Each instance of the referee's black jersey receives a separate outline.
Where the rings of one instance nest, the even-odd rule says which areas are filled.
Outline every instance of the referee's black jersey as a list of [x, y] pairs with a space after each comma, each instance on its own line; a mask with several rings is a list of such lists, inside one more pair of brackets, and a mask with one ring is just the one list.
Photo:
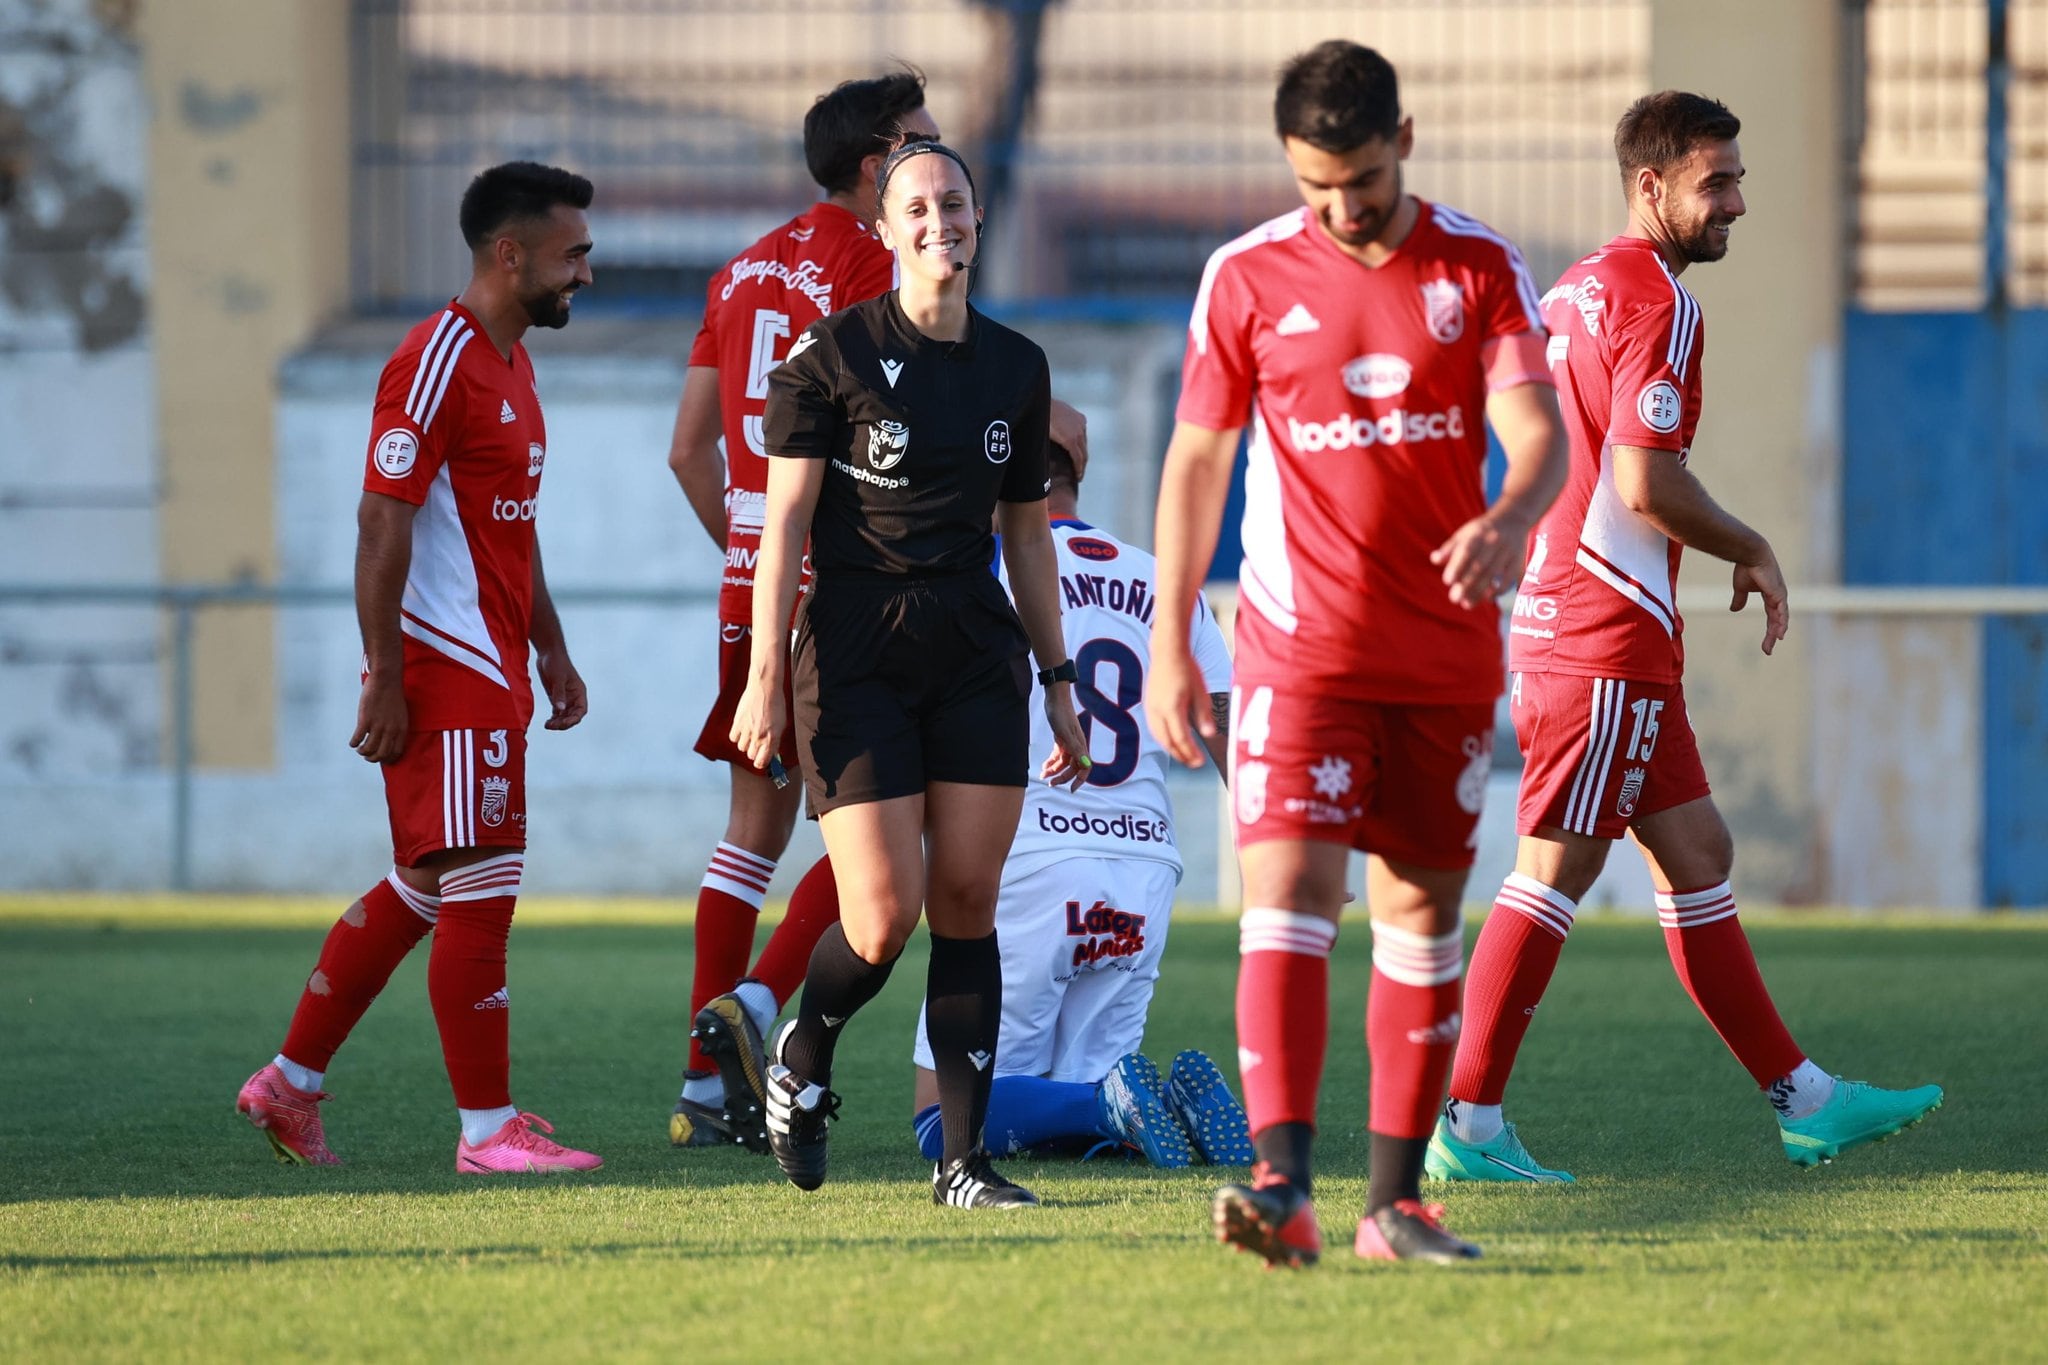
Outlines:
[[844, 573], [928, 577], [988, 568], [993, 556], [991, 519], [997, 501], [1041, 501], [1048, 493], [1047, 447], [1050, 396], [1048, 363], [1041, 349], [1026, 337], [970, 309], [967, 340], [957, 343], [931, 340], [915, 330], [890, 292], [811, 324], [770, 374], [764, 444], [768, 456], [828, 460], [811, 528], [811, 557], [821, 579]]

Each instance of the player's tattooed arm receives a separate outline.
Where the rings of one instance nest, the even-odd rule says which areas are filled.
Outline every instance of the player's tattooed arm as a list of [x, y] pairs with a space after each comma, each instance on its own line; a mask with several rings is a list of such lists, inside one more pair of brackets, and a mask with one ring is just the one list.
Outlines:
[[668, 464], [697, 518], [721, 552], [726, 548], [727, 520], [724, 502], [727, 467], [719, 448], [722, 422], [715, 367], [693, 366], [688, 368], [673, 430]]
[[1230, 693], [1210, 693], [1208, 698], [1214, 733], [1201, 735], [1201, 741], [1219, 775], [1227, 781], [1230, 746], [1229, 724], [1230, 718]]
[[354, 593], [366, 668], [351, 745], [367, 762], [395, 762], [403, 753], [410, 726], [403, 688], [403, 639], [400, 627], [400, 606], [410, 566], [413, 521], [418, 509], [414, 504], [385, 494], [365, 491], [359, 504]]

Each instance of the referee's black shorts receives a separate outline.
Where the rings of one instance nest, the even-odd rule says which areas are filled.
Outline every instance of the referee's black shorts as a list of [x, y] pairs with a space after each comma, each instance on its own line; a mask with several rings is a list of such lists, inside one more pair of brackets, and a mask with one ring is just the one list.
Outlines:
[[934, 781], [1021, 787], [1027, 784], [1030, 682], [1028, 639], [995, 575], [983, 569], [939, 579], [821, 576], [804, 602], [793, 650], [795, 729], [812, 813], [915, 794]]

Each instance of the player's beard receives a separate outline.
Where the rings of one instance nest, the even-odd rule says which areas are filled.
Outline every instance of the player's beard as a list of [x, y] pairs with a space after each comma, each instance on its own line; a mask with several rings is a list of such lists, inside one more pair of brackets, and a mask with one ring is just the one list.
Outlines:
[[1324, 226], [1334, 240], [1347, 247], [1356, 249], [1371, 245], [1385, 233], [1400, 209], [1405, 194], [1404, 179], [1401, 166], [1397, 161], [1393, 174], [1393, 193], [1383, 209], [1375, 211], [1372, 216], [1364, 220], [1363, 228], [1356, 232], [1340, 232], [1325, 215]]
[[1728, 251], [1728, 239], [1713, 232], [1713, 217], [1710, 213], [1687, 225], [1667, 224], [1674, 244], [1688, 263], [1710, 263], [1722, 259]]
[[[565, 327], [570, 317], [570, 305], [562, 296], [563, 291], [559, 289], [549, 289], [522, 296], [521, 302], [532, 326], [556, 329]], [[573, 295], [574, 286], [570, 286], [569, 292]]]

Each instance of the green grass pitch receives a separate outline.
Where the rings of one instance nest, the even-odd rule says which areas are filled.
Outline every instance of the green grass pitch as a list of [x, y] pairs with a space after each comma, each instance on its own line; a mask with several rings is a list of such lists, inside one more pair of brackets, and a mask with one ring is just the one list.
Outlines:
[[[608, 1161], [595, 1177], [470, 1179], [452, 1173], [455, 1127], [423, 989], [424, 952], [404, 966], [329, 1074], [328, 1131], [345, 1169], [282, 1168], [231, 1106], [239, 1082], [272, 1053], [336, 904], [14, 898], [0, 903], [0, 1360], [307, 1358], [777, 1360], [1347, 1359], [1907, 1360], [2043, 1358], [2048, 1322], [2048, 922], [1753, 917], [1758, 954], [1795, 1033], [1823, 1066], [1884, 1084], [1941, 1082], [1948, 1104], [1918, 1129], [1810, 1172], [1782, 1160], [1766, 1106], [1675, 986], [1653, 923], [1582, 921], [1526, 1048], [1508, 1110], [1540, 1159], [1578, 1173], [1577, 1187], [1455, 1189], [1449, 1223], [1487, 1249], [1471, 1269], [1365, 1266], [1348, 1252], [1364, 1182], [1363, 923], [1338, 944], [1317, 1200], [1331, 1254], [1313, 1272], [1273, 1274], [1212, 1244], [1205, 1224], [1212, 1171], [1010, 1160], [1005, 1168], [1046, 1197], [1046, 1209], [987, 1217], [934, 1208], [909, 1136], [909, 1031], [924, 972], [920, 943], [840, 1051], [845, 1108], [825, 1189], [804, 1196], [740, 1150], [677, 1152], [664, 1139], [684, 1026], [689, 934], [681, 905], [523, 906], [512, 954], [515, 1097]], [[1157, 1060], [1198, 1045], [1231, 1067], [1235, 929], [1219, 917], [1188, 915], [1175, 925], [1147, 1045]]]

